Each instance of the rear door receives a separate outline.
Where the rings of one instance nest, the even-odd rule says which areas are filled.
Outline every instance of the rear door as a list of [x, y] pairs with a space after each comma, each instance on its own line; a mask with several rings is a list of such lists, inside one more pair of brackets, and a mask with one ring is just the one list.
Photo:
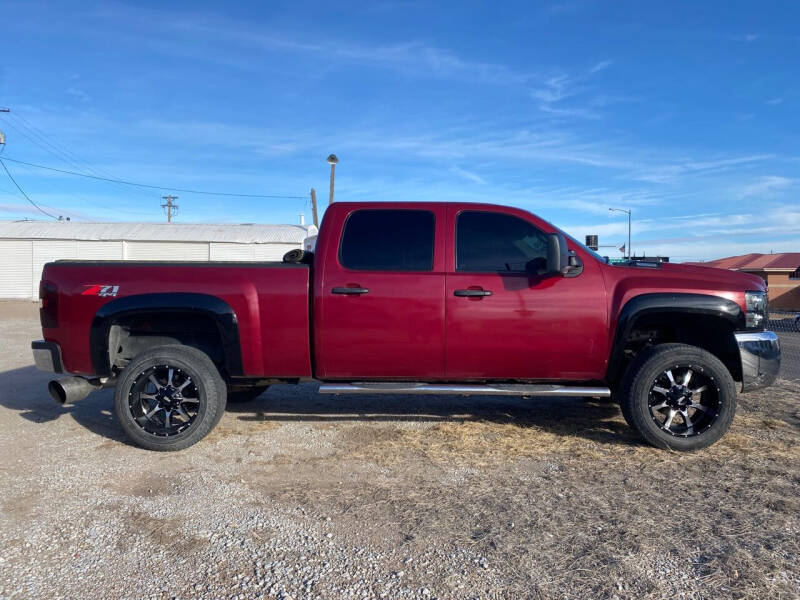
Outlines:
[[601, 378], [605, 370], [605, 346], [607, 335], [605, 289], [598, 261], [577, 250], [584, 263], [584, 270], [576, 277], [546, 276], [536, 275], [546, 264], [548, 225], [522, 211], [462, 210], [452, 207], [449, 217], [454, 239], [448, 249], [445, 299], [446, 303], [446, 375], [448, 379], [516, 379], [588, 380]]
[[339, 222], [326, 222], [325, 226], [337, 227], [341, 234], [337, 248], [332, 238], [326, 246], [324, 271], [315, 315], [317, 370], [320, 377], [334, 379], [390, 379], [441, 378], [444, 374], [444, 307], [443, 242], [445, 214], [444, 207], [425, 208], [404, 204], [402, 208], [358, 208], [338, 214]]

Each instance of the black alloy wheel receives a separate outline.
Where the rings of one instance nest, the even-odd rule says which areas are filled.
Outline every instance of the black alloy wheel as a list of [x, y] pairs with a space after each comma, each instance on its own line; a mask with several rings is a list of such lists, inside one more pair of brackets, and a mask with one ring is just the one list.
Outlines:
[[200, 404], [197, 387], [189, 375], [176, 366], [166, 364], [151, 367], [142, 371], [134, 381], [128, 396], [129, 409], [134, 420], [143, 430], [152, 435], [166, 437], [176, 435], [188, 429], [198, 415]]
[[147, 449], [165, 451], [184, 449], [205, 437], [218, 423], [224, 412], [226, 401], [226, 386], [216, 366], [206, 354], [195, 348], [179, 345], [168, 345], [150, 349], [134, 357], [120, 374], [116, 385], [115, 398], [115, 413], [123, 429], [134, 442]]
[[736, 408], [736, 387], [731, 373], [718, 357], [699, 347], [683, 344], [670, 343], [650, 347], [641, 351], [628, 368], [617, 393], [625, 420], [652, 446], [679, 451], [691, 451], [707, 447], [719, 440], [731, 426]]
[[719, 415], [719, 391], [713, 377], [706, 374], [696, 366], [689, 364], [684, 366], [676, 365], [665, 370], [652, 381], [648, 403], [651, 417], [660, 428], [671, 435], [685, 437], [700, 435], [711, 427]]

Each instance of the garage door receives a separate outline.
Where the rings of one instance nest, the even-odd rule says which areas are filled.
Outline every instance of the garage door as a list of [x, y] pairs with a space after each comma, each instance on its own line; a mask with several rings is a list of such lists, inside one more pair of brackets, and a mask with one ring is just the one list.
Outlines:
[[125, 260], [186, 261], [209, 261], [209, 243], [156, 242], [135, 242], [125, 241]]
[[122, 241], [86, 241], [78, 240], [77, 258], [81, 260], [123, 260]]
[[0, 241], [0, 298], [32, 298], [32, 241]]

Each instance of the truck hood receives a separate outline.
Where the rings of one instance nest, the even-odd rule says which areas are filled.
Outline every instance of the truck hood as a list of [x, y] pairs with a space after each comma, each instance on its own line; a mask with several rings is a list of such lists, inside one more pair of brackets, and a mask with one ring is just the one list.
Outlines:
[[738, 291], [766, 291], [766, 284], [762, 278], [756, 275], [725, 269], [675, 263], [662, 263], [661, 268], [668, 273], [678, 276], [685, 275], [688, 279], [720, 282]]

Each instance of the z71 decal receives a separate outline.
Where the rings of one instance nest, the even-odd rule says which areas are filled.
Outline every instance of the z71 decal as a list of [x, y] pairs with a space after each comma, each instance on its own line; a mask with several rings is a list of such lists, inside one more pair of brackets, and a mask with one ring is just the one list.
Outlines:
[[113, 297], [117, 296], [119, 289], [119, 285], [86, 285], [87, 289], [83, 291], [81, 295], [105, 297]]

